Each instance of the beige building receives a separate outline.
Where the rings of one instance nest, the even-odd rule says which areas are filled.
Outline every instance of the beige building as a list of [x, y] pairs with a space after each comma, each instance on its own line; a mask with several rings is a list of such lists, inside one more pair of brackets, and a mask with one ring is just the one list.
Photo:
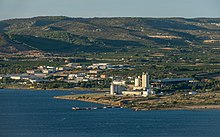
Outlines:
[[135, 78], [135, 84], [133, 88], [133, 90], [148, 90], [146, 89], [150, 88], [149, 79], [149, 74], [144, 72], [143, 72], [142, 76], [137, 76], [139, 77]]
[[122, 94], [125, 95], [139, 96], [143, 95], [142, 94], [142, 91], [122, 91]]
[[149, 88], [149, 74], [148, 73], [144, 73], [143, 71], [142, 78], [142, 86], [143, 90], [147, 90], [145, 89]]
[[136, 79], [135, 77], [135, 87], [140, 87], [141, 83], [141, 79], [139, 75]]

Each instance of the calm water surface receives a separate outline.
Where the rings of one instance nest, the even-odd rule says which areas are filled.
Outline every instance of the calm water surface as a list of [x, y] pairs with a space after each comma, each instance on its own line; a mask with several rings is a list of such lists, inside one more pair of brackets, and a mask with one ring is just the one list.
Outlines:
[[[20, 90], [10, 90], [0, 89], [0, 137], [220, 137], [220, 110], [214, 110], [188, 111], [183, 110], [179, 111], [140, 111], [136, 112], [128, 109], [105, 109], [89, 111], [72, 111], [71, 107], [75, 106], [84, 107], [98, 106], [97, 104], [77, 101], [73, 101], [53, 99], [53, 96], [70, 94], [70, 92], [56, 91], [42, 91]], [[72, 93], [77, 94], [82, 93], [82, 91], [72, 91]]]

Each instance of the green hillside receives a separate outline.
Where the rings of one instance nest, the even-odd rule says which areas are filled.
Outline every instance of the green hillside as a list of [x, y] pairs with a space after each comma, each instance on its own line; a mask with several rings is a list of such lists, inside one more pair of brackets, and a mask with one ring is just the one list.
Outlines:
[[21, 42], [16, 42], [9, 38], [8, 35], [7, 35], [3, 33], [1, 34], [0, 35], [0, 54], [1, 52], [4, 53], [14, 53], [22, 51], [27, 51], [33, 49], [29, 47], [24, 45], [25, 44], [19, 43]]
[[[154, 47], [159, 48], [170, 47], [168, 48], [185, 47], [199, 45], [203, 45], [220, 46], [220, 18], [196, 18], [192, 19], [176, 18], [70, 18], [62, 16], [50, 16], [48, 17], [38, 17], [26, 19], [15, 19], [0, 21], [0, 31], [1, 35], [0, 44], [0, 52], [13, 52], [34, 49], [40, 50], [48, 52], [63, 53], [86, 52], [103, 52], [139, 50], [146, 49]], [[7, 46], [10, 47], [15, 50], [10, 50]]]

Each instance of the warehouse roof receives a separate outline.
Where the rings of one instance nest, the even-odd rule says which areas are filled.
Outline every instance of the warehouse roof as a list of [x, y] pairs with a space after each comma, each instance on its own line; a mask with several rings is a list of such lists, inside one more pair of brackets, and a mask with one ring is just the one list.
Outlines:
[[190, 81], [195, 79], [191, 78], [165, 78], [166, 79], [151, 80], [154, 82], [166, 83], [173, 82], [185, 82]]

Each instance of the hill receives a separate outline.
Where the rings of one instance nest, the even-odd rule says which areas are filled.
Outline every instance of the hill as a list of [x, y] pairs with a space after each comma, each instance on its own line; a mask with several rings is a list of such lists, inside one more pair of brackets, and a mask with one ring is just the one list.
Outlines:
[[36, 50], [48, 52], [59, 53], [94, 52], [123, 52], [133, 50], [139, 50], [150, 47], [161, 48], [168, 48], [185, 47], [197, 45], [212, 45], [216, 46], [220, 45], [220, 18], [196, 18], [192, 19], [178, 18], [72, 18], [61, 16], [49, 16], [47, 17], [37, 17], [25, 19], [15, 19], [0, 21], [0, 52], [16, 52], [28, 50]]
[[4, 34], [0, 34], [0, 53], [13, 53], [25, 51], [27, 51], [33, 49], [27, 46], [26, 47], [24, 43], [16, 42], [12, 40], [7, 36], [9, 35], [7, 35], [3, 33]]

